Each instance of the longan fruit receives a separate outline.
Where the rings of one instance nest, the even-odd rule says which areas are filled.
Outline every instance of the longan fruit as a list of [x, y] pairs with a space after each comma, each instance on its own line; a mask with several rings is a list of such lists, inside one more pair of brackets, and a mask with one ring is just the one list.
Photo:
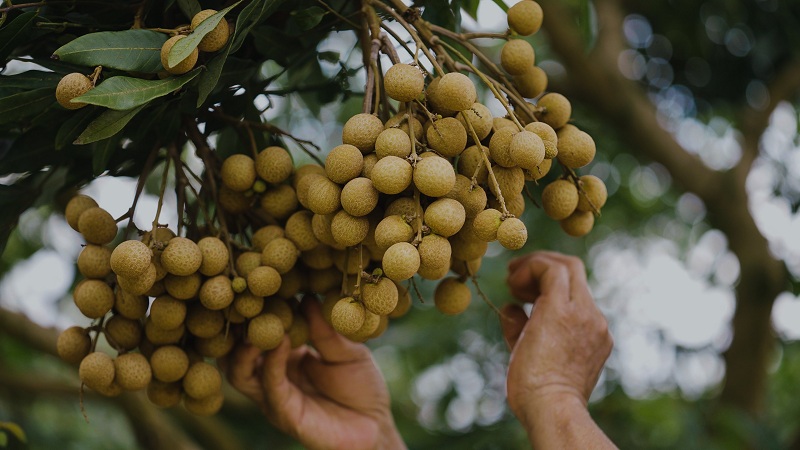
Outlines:
[[263, 313], [251, 319], [247, 329], [247, 339], [256, 347], [262, 350], [268, 351], [278, 347], [283, 339], [285, 332], [283, 324], [280, 318], [274, 314], [268, 313]]
[[201, 399], [197, 399], [190, 396], [183, 397], [183, 404], [186, 410], [191, 413], [200, 416], [211, 416], [217, 413], [221, 408], [224, 402], [224, 395], [221, 390]]
[[[467, 142], [474, 142], [472, 134], [469, 129], [468, 123], [471, 124], [479, 140], [485, 139], [492, 132], [493, 117], [488, 107], [477, 102], [472, 105], [470, 109], [465, 110], [455, 116], [458, 121], [460, 122], [467, 132]], [[467, 119], [465, 120], [465, 115]]]
[[520, 39], [511, 39], [505, 43], [501, 51], [500, 59], [502, 68], [512, 75], [522, 75], [533, 67], [535, 60], [535, 53], [531, 44], [524, 40]]
[[278, 273], [282, 275], [288, 272], [294, 267], [300, 253], [295, 244], [290, 240], [286, 238], [278, 238], [269, 242], [264, 248], [261, 254], [261, 265], [268, 266], [274, 268]]
[[571, 124], [567, 124], [558, 131], [558, 152], [557, 157], [560, 163], [570, 168], [578, 168], [586, 166], [593, 160], [596, 153], [596, 146], [594, 141], [590, 135]]
[[429, 204], [424, 213], [424, 223], [430, 228], [432, 232], [445, 237], [451, 236], [458, 232], [463, 226], [466, 218], [466, 212], [464, 207], [459, 201], [449, 198], [441, 198]]
[[494, 132], [489, 143], [489, 152], [493, 161], [503, 167], [513, 167], [517, 165], [511, 156], [510, 150], [510, 146], [513, 139], [519, 132], [516, 128], [504, 128]]
[[439, 156], [434, 155], [419, 160], [413, 171], [413, 180], [415, 185], [422, 194], [432, 197], [440, 197], [449, 193], [455, 185], [455, 172], [450, 162]]
[[362, 300], [366, 309], [374, 314], [383, 315], [388, 315], [396, 308], [399, 297], [399, 293], [396, 285], [391, 279], [383, 277], [375, 283], [366, 283], [362, 284], [361, 289]]
[[182, 384], [177, 382], [167, 383], [154, 379], [148, 385], [146, 391], [148, 400], [159, 408], [167, 408], [175, 406], [179, 404], [183, 396]]
[[[456, 182], [452, 191], [444, 197], [457, 200], [462, 206], [465, 212], [465, 218], [469, 218], [474, 217], [487, 206], [487, 196], [485, 190], [477, 184], [473, 185], [472, 180], [461, 174], [456, 174]], [[447, 233], [437, 232], [437, 234], [444, 235]]]
[[594, 212], [577, 210], [568, 217], [560, 221], [560, 225], [563, 231], [569, 235], [575, 237], [580, 237], [586, 235], [592, 230], [595, 221]]
[[375, 241], [377, 246], [382, 249], [387, 249], [392, 245], [399, 242], [410, 242], [414, 235], [414, 231], [409, 223], [401, 215], [391, 215], [382, 219], [377, 226], [375, 232]]
[[168, 39], [163, 45], [161, 49], [160, 56], [162, 65], [167, 72], [173, 75], [180, 75], [190, 71], [196, 64], [199, 54], [197, 48], [193, 49], [191, 53], [183, 60], [173, 66], [169, 66], [168, 61], [169, 53], [176, 42], [186, 37], [185, 35], [177, 35]]
[[372, 170], [379, 159], [377, 154], [373, 152], [368, 154], [364, 156], [364, 162], [362, 170], [360, 176], [363, 177], [369, 178]]
[[531, 65], [524, 73], [513, 76], [513, 82], [520, 94], [525, 98], [534, 98], [542, 94], [547, 89], [548, 83], [548, 78], [546, 72], [538, 66]]
[[97, 391], [110, 387], [115, 378], [115, 367], [113, 359], [108, 354], [101, 352], [92, 352], [81, 360], [79, 368], [79, 377], [82, 383], [86, 384], [90, 388]]
[[194, 298], [199, 292], [202, 282], [202, 276], [198, 273], [194, 273], [186, 276], [180, 276], [169, 274], [163, 280], [165, 288], [168, 294], [177, 299], [182, 300], [188, 300]]
[[543, 19], [543, 12], [541, 7], [537, 2], [526, 0], [515, 4], [508, 9], [507, 16], [508, 25], [511, 30], [523, 36], [531, 35], [537, 32], [541, 27]]
[[500, 225], [497, 231], [497, 238], [499, 243], [509, 250], [517, 250], [523, 247], [527, 240], [528, 235], [526, 226], [524, 224], [521, 220], [515, 217], [508, 217]]
[[209, 338], [219, 333], [224, 329], [225, 323], [225, 318], [221, 310], [210, 310], [198, 303], [194, 303], [188, 310], [185, 324], [188, 331], [193, 335], [200, 338]]
[[[507, 168], [496, 165], [493, 165], [492, 169], [503, 197], [512, 197], [522, 192], [525, 184], [525, 179], [523, 170], [518, 167], [513, 167]], [[490, 190], [495, 197], [499, 197], [499, 193], [497, 192], [497, 188], [494, 183], [489, 183]]]
[[325, 162], [325, 170], [327, 175], [330, 180], [338, 184], [344, 184], [350, 180], [360, 175], [363, 165], [363, 156], [361, 152], [357, 147], [347, 144], [343, 144], [333, 148], [329, 153]]
[[363, 177], [357, 177], [347, 182], [342, 189], [340, 198], [342, 207], [348, 214], [358, 217], [365, 216], [374, 210], [378, 203], [379, 197], [379, 192], [375, 188], [371, 179]]
[[509, 149], [510, 155], [515, 164], [525, 170], [533, 170], [544, 160], [545, 154], [545, 148], [544, 143], [538, 135], [530, 131], [524, 130], [515, 135], [512, 139]]
[[288, 218], [285, 227], [285, 237], [292, 241], [301, 252], [310, 250], [316, 247], [320, 242], [316, 237], [313, 230], [311, 220], [313, 214], [309, 211], [297, 211]]
[[465, 148], [467, 141], [467, 132], [463, 124], [456, 119], [451, 117], [446, 117], [431, 124], [426, 133], [428, 146], [443, 156], [448, 157], [454, 157], [459, 155]]
[[140, 276], [146, 271], [151, 263], [153, 253], [147, 245], [140, 241], [136, 240], [126, 240], [121, 243], [111, 252], [109, 262], [110, 268], [117, 275], [129, 278]]
[[120, 315], [113, 315], [105, 324], [104, 332], [107, 339], [118, 347], [127, 350], [132, 350], [139, 346], [142, 338], [142, 327], [140, 321], [126, 318]]
[[91, 339], [87, 331], [81, 327], [73, 326], [62, 331], [59, 335], [57, 341], [57, 352], [60, 358], [64, 361], [71, 364], [78, 364], [91, 352]]
[[531, 122], [525, 126], [525, 130], [533, 132], [541, 138], [545, 146], [545, 159], [550, 159], [555, 158], [558, 152], [557, 147], [558, 138], [555, 130], [549, 125], [543, 122]]
[[401, 109], [399, 113], [387, 120], [384, 129], [396, 128], [406, 133], [409, 137], [412, 135], [411, 131], [413, 128], [413, 134], [417, 141], [423, 140], [422, 139], [424, 127], [421, 121], [416, 117], [412, 115], [408, 116], [405, 111]]
[[157, 346], [172, 344], [176, 344], [184, 338], [186, 327], [183, 323], [177, 328], [170, 330], [164, 330], [156, 326], [149, 318], [145, 323], [144, 329], [146, 340]]
[[449, 109], [444, 106], [445, 100], [441, 94], [437, 90], [442, 77], [435, 77], [429, 84], [426, 90], [426, 98], [427, 104], [430, 110], [443, 116], [444, 117], [452, 116], [458, 111]]
[[474, 219], [472, 232], [474, 236], [483, 241], [490, 242], [497, 239], [497, 233], [502, 221], [502, 212], [496, 209], [490, 208], [482, 211], [477, 214]]
[[110, 243], [116, 236], [118, 230], [116, 222], [112, 216], [105, 210], [99, 207], [93, 207], [85, 210], [80, 216], [78, 220], [78, 230], [88, 243], [99, 245], [104, 245]]
[[418, 212], [416, 201], [410, 195], [405, 197], [399, 197], [392, 201], [387, 207], [384, 212], [384, 217], [388, 217], [390, 215], [397, 215], [404, 216], [404, 218], [408, 219], [416, 216]]
[[164, 249], [161, 255], [161, 263], [166, 270], [171, 274], [181, 276], [187, 276], [197, 271], [202, 264], [203, 256], [202, 252], [196, 243], [187, 238], [181, 237], [175, 237], [169, 241], [168, 245]]
[[292, 325], [286, 333], [289, 336], [292, 348], [298, 348], [308, 342], [310, 333], [308, 322], [301, 316], [298, 316], [293, 319]]
[[384, 125], [380, 118], [374, 115], [365, 113], [361, 113], [353, 116], [347, 120], [343, 127], [342, 134], [342, 142], [357, 147], [364, 155], [374, 150], [376, 141], [378, 136], [384, 129]]
[[[525, 212], [525, 197], [523, 193], [514, 195], [503, 198], [509, 214], [519, 218]], [[502, 209], [500, 202], [495, 198], [491, 198], [488, 203], [488, 207], [500, 210]]]
[[80, 96], [91, 90], [94, 86], [91, 79], [83, 74], [75, 72], [65, 75], [58, 83], [55, 94], [57, 102], [63, 107], [70, 110], [75, 110], [84, 107], [88, 103], [80, 102], [72, 102], [71, 100]]
[[384, 194], [397, 194], [405, 190], [411, 183], [414, 170], [410, 164], [405, 160], [395, 156], [390, 155], [380, 159], [375, 165], [371, 174], [371, 178], [375, 189]]
[[117, 280], [118, 285], [124, 290], [132, 294], [137, 295], [145, 294], [152, 289], [156, 280], [157, 272], [154, 264], [150, 263], [144, 273], [138, 276], [131, 278], [118, 275]]
[[114, 361], [115, 369], [115, 381], [124, 389], [130, 391], [136, 391], [146, 388], [152, 378], [152, 373], [150, 365], [146, 357], [139, 353], [126, 353], [118, 356]]
[[233, 191], [242, 192], [252, 188], [257, 176], [256, 171], [256, 162], [250, 157], [243, 154], [234, 154], [224, 160], [220, 171], [222, 183]]
[[335, 214], [330, 214], [324, 215], [314, 214], [311, 220], [312, 231], [315, 238], [322, 243], [329, 247], [342, 249], [342, 247], [335, 241], [331, 232], [331, 223]]
[[281, 281], [281, 276], [274, 268], [266, 266], [261, 266], [252, 270], [247, 277], [247, 281], [248, 289], [255, 295], [265, 297], [275, 294], [280, 287]]
[[79, 232], [78, 225], [79, 218], [82, 213], [91, 208], [98, 207], [98, 205], [95, 200], [88, 196], [79, 194], [71, 198], [67, 204], [64, 213], [65, 219], [71, 228]]
[[572, 113], [572, 109], [571, 104], [567, 98], [560, 94], [551, 92], [542, 96], [538, 101], [536, 106], [542, 110], [535, 113], [537, 119], [549, 125], [556, 130], [566, 125], [570, 118]]
[[157, 348], [150, 357], [150, 363], [154, 378], [160, 381], [168, 383], [175, 382], [183, 378], [189, 367], [189, 359], [185, 351], [181, 348], [175, 345], [168, 345]]
[[233, 333], [227, 333], [223, 330], [221, 333], [209, 338], [198, 338], [194, 343], [194, 348], [201, 356], [209, 358], [219, 358], [228, 354], [233, 348], [236, 343]]
[[107, 247], [88, 244], [81, 251], [77, 259], [77, 266], [80, 273], [86, 278], [103, 279], [111, 273], [111, 266], [110, 261], [112, 252]]
[[102, 280], [82, 280], [75, 288], [73, 292], [73, 296], [74, 302], [82, 314], [87, 317], [93, 319], [101, 318], [110, 311], [114, 304], [115, 298], [112, 289]]
[[267, 182], [273, 184], [278, 184], [288, 179], [294, 170], [292, 158], [290, 154], [286, 149], [276, 146], [268, 146], [257, 154], [255, 162], [257, 175]]
[[333, 266], [333, 261], [331, 247], [324, 245], [320, 245], [313, 249], [306, 252], [301, 253], [300, 257], [304, 264], [309, 268], [315, 270], [322, 270]]
[[464, 229], [462, 232], [458, 233], [450, 238], [452, 253], [452, 257], [461, 260], [472, 260], [483, 256], [488, 248], [488, 242], [476, 239], [473, 236], [468, 238], [463, 235]]
[[380, 324], [380, 320], [381, 316], [375, 314], [365, 309], [365, 313], [364, 320], [361, 327], [353, 333], [347, 334], [346, 337], [352, 341], [357, 342], [364, 342], [370, 338], [377, 330]]
[[375, 153], [378, 159], [391, 155], [406, 159], [411, 153], [411, 142], [408, 133], [398, 128], [387, 128], [379, 134], [375, 143]]
[[477, 100], [477, 92], [474, 84], [466, 75], [456, 72], [450, 72], [441, 77], [438, 82], [435, 89], [435, 94], [442, 106], [447, 109], [454, 111], [463, 111], [471, 108], [472, 104]]
[[394, 283], [398, 290], [398, 301], [397, 305], [391, 313], [387, 316], [392, 319], [400, 318], [406, 314], [410, 309], [412, 305], [411, 297], [409, 292], [406, 288], [402, 286], [397, 283]]
[[451, 262], [451, 270], [455, 273], [461, 276], [466, 277], [470, 277], [477, 274], [481, 266], [482, 262], [482, 258], [477, 258], [472, 260], [466, 261], [461, 260], [453, 258]]
[[295, 189], [291, 185], [282, 184], [267, 190], [261, 195], [260, 202], [261, 207], [267, 215], [279, 220], [287, 218], [292, 213], [297, 210], [298, 204], [298, 199]]
[[264, 298], [253, 294], [246, 290], [245, 291], [235, 296], [233, 304], [234, 309], [245, 318], [251, 318], [256, 316], [262, 312], [264, 304]]
[[406, 64], [399, 63], [394, 65], [388, 69], [383, 79], [386, 93], [390, 98], [403, 102], [410, 102], [420, 97], [424, 88], [424, 77], [421, 71], [416, 67]]
[[343, 246], [348, 247], [354, 246], [362, 242], [367, 236], [369, 229], [369, 220], [365, 217], [355, 217], [349, 214], [345, 211], [340, 211], [334, 215], [331, 224], [331, 232], [333, 237], [336, 242]]
[[552, 182], [545, 187], [542, 192], [542, 206], [546, 215], [555, 220], [562, 220], [567, 218], [576, 210], [579, 200], [579, 194], [577, 188], [571, 181], [560, 179]]
[[434, 234], [430, 234], [423, 237], [418, 247], [418, 251], [420, 259], [420, 264], [418, 272], [421, 277], [434, 280], [443, 278], [449, 270], [452, 251], [450, 244], [447, 238]]
[[224, 275], [218, 275], [206, 280], [202, 285], [199, 292], [199, 299], [203, 306], [210, 310], [220, 310], [228, 307], [234, 301], [234, 292], [232, 288], [230, 278]]
[[330, 214], [337, 211], [341, 206], [341, 194], [342, 188], [338, 184], [323, 176], [312, 175], [307, 178], [313, 179], [313, 183], [308, 188], [307, 206], [314, 214]]
[[222, 384], [222, 377], [218, 369], [212, 365], [201, 361], [191, 365], [183, 378], [183, 387], [186, 394], [191, 397], [197, 399], [202, 399], [213, 395], [221, 390]]
[[[479, 145], [472, 145], [464, 150], [458, 159], [457, 165], [458, 173], [470, 179], [470, 181], [474, 175], [478, 184], [486, 184], [488, 180], [488, 168], [484, 163], [481, 151]], [[489, 151], [486, 147], [483, 149]]]
[[278, 297], [271, 297], [267, 299], [266, 298], [263, 309], [263, 313], [273, 314], [279, 318], [283, 327], [284, 331], [289, 329], [294, 319], [294, 314], [288, 300]]
[[420, 261], [418, 249], [408, 242], [400, 242], [392, 245], [385, 251], [382, 261], [382, 267], [385, 275], [395, 281], [402, 281], [412, 277], [419, 269]]
[[449, 315], [459, 314], [465, 311], [468, 307], [471, 301], [471, 293], [468, 287], [457, 279], [453, 277], [442, 279], [438, 284], [434, 292], [434, 302], [437, 309], [444, 314]]
[[512, 128], [517, 129], [517, 126], [515, 122], [511, 120], [506, 117], [494, 117], [492, 128], [494, 132], [496, 132], [504, 128]]
[[149, 304], [148, 297], [141, 295], [134, 295], [124, 291], [120, 288], [118, 288], [115, 293], [114, 310], [119, 314], [129, 319], [139, 320], [145, 316]]
[[[198, 50], [205, 52], [215, 52], [222, 49], [226, 44], [229, 38], [230, 34], [229, 26], [226, 20], [222, 18], [214, 29], [207, 33], [202, 39], [198, 45]], [[191, 27], [194, 31], [204, 21], [211, 16], [217, 13], [218, 11], [211, 9], [201, 11], [194, 15], [191, 21]]]
[[243, 253], [238, 256], [235, 262], [235, 266], [237, 274], [242, 277], [246, 278], [250, 271], [255, 268], [261, 265], [261, 253], [248, 251]]
[[545, 159], [532, 170], [526, 172], [526, 180], [539, 180], [548, 174], [552, 166], [553, 159]]
[[229, 264], [229, 253], [226, 244], [218, 238], [209, 236], [201, 239], [197, 242], [197, 247], [200, 249], [202, 257], [201, 264], [198, 270], [202, 274], [206, 276], [213, 276], [222, 273]]
[[231, 190], [230, 188], [223, 184], [218, 191], [218, 205], [224, 210], [233, 214], [242, 214], [249, 211], [254, 200], [255, 196], [249, 196], [244, 192], [239, 192]]
[[266, 245], [271, 241], [285, 236], [284, 228], [277, 225], [267, 225], [260, 228], [253, 233], [252, 242], [253, 249], [259, 252], [262, 252]]
[[587, 212], [592, 212], [599, 211], [606, 203], [608, 194], [607, 189], [603, 181], [599, 178], [593, 175], [584, 175], [579, 178], [580, 189], [579, 190], [579, 200], [577, 210]]
[[337, 301], [333, 306], [331, 310], [331, 324], [336, 331], [343, 335], [350, 335], [358, 331], [364, 323], [366, 312], [364, 305], [356, 300], [352, 297], [345, 297]]

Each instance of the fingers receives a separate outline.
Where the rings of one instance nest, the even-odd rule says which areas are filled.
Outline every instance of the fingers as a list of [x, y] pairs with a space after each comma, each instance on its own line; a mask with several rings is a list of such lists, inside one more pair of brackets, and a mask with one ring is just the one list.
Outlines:
[[322, 360], [328, 363], [339, 363], [371, 358], [369, 351], [364, 345], [353, 342], [336, 332], [324, 319], [321, 312], [321, 306], [318, 301], [308, 298], [303, 300], [301, 307], [307, 320], [309, 327], [309, 339], [318, 352]]
[[509, 265], [509, 276], [507, 281], [512, 295], [525, 302], [534, 302], [542, 295], [549, 299], [576, 300], [593, 302], [591, 294], [588, 287], [584, 265], [578, 258], [547, 251], [539, 251], [514, 260]]
[[236, 348], [230, 358], [225, 362], [227, 375], [231, 385], [244, 394], [249, 397], [260, 403], [263, 401], [261, 393], [261, 387], [257, 375], [261, 361], [261, 350], [249, 344], [243, 344]]
[[520, 306], [512, 304], [507, 304], [502, 309], [500, 319], [504, 337], [506, 342], [510, 349], [514, 348], [529, 318]]

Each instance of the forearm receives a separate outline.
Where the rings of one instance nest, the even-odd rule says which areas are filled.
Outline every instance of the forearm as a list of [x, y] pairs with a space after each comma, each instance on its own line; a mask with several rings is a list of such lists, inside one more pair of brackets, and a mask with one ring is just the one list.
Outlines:
[[527, 432], [534, 449], [541, 450], [574, 448], [603, 450], [617, 448], [594, 422], [582, 401], [577, 398], [569, 397], [542, 403], [542, 406], [531, 406], [520, 418]]

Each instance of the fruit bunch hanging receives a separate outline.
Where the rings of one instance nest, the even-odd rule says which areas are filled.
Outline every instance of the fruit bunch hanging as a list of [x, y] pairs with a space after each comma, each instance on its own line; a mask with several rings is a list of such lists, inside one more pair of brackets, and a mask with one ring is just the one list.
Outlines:
[[[53, 53], [62, 61], [91, 66], [86, 72], [70, 72], [61, 78], [54, 93], [58, 104], [77, 115], [90, 105], [92, 112], [72, 119], [70, 139], [79, 145], [110, 139], [144, 108], [158, 108], [158, 102], [186, 109], [196, 103], [196, 115], [184, 114], [173, 126], [174, 140], [155, 140], [141, 169], [139, 193], [150, 170], [162, 163], [161, 199], [168, 184], [176, 188], [180, 221], [174, 224], [160, 224], [161, 200], [151, 228], [135, 231], [131, 221], [136, 204], [117, 220], [87, 196], [75, 195], [66, 206], [66, 220], [87, 241], [76, 263], [84, 279], [73, 290], [75, 305], [92, 322], [88, 327], [70, 327], [59, 336], [58, 351], [64, 360], [79, 365], [80, 380], [90, 389], [111, 397], [127, 390], [145, 389], [152, 403], [164, 408], [182, 403], [193, 414], [212, 415], [223, 405], [221, 373], [213, 363], [245, 339], [263, 350], [274, 349], [288, 335], [295, 348], [307, 342], [307, 324], [297, 310], [301, 295], [321, 300], [324, 318], [341, 334], [359, 343], [380, 335], [411, 306], [416, 279], [436, 280], [433, 302], [441, 314], [461, 314], [471, 303], [470, 287], [490, 242], [497, 241], [508, 250], [522, 249], [530, 235], [521, 217], [532, 188], [544, 183], [539, 200], [531, 199], [570, 236], [588, 234], [608, 195], [601, 179], [575, 172], [592, 161], [597, 149], [591, 136], [571, 122], [572, 106], [564, 95], [547, 91], [547, 74], [535, 64], [535, 51], [526, 37], [539, 31], [543, 13], [536, 1], [524, 0], [509, 8], [507, 33], [458, 33], [424, 19], [419, 10], [395, 1], [366, 0], [348, 17], [330, 9], [358, 31], [366, 76], [362, 111], [345, 121], [340, 142], [318, 144], [331, 149], [317, 164], [297, 165], [284, 139], [292, 140], [315, 157], [306, 142], [266, 122], [246, 106], [240, 118], [207, 99], [232, 99], [217, 87], [229, 54], [232, 58], [253, 26], [269, 17], [270, 2], [251, 1], [240, 8], [239, 1], [219, 11], [185, 7], [192, 25], [146, 29], [139, 10], [132, 31], [158, 50], [143, 56], [134, 69], [104, 57], [96, 39], [118, 40], [112, 31], [84, 34]], [[223, 154], [208, 136], [225, 126], [242, 136], [243, 146]], [[476, 38], [503, 40], [499, 61], [493, 61], [472, 42]], [[204, 164], [202, 173], [194, 173], [181, 155], [184, 144], [191, 147]], [[481, 98], [485, 92], [503, 107], [502, 115], [494, 115]], [[388, 24], [402, 25], [411, 39], [404, 42]], [[129, 223], [120, 239], [117, 224], [127, 218]], [[100, 54], [86, 60], [86, 47]], [[111, 352], [96, 345], [102, 336]]]

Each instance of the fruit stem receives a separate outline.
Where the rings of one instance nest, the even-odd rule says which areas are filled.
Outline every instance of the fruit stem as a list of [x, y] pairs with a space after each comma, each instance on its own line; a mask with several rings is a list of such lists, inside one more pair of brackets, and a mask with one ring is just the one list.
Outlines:
[[491, 302], [491, 301], [481, 289], [477, 280], [477, 277], [473, 274], [471, 272], [469, 277], [476, 289], [476, 291], [479, 296], [499, 317], [503, 317], [503, 315], [499, 308]]
[[496, 190], [496, 197], [500, 203], [503, 215], [508, 216], [509, 214], [498, 182], [493, 171], [486, 151], [479, 139], [472, 124], [464, 112], [462, 110], [461, 114], [468, 129], [480, 151], [482, 157], [482, 161], [487, 167], [489, 177]]
[[409, 283], [416, 295], [420, 302], [424, 304], [425, 302], [421, 292], [418, 287], [415, 281], [414, 277], [413, 277], [409, 279]]
[[156, 230], [158, 227], [158, 221], [163, 205], [163, 200], [167, 184], [167, 179], [169, 172], [170, 163], [170, 159], [166, 158], [165, 160], [160, 188], [159, 197], [157, 205], [157, 210], [153, 219], [150, 237], [151, 237], [151, 242], [155, 234]]
[[143, 191], [146, 180], [153, 168], [157, 157], [160, 144], [157, 142], [149, 154], [147, 159], [145, 162], [138, 180], [134, 198], [131, 206], [126, 213], [116, 219], [116, 223], [128, 218], [128, 223], [125, 232], [125, 236], [129, 236], [131, 229], [136, 226], [133, 221], [133, 217], [140, 197]]
[[360, 300], [360, 293], [361, 281], [362, 277], [361, 274], [364, 273], [363, 268], [363, 243], [358, 243], [359, 259], [359, 265], [358, 274], [354, 291], [353, 296], [356, 300]]
[[102, 66], [97, 66], [94, 70], [90, 77], [92, 84], [92, 85], [96, 85], [97, 80], [99, 77], [102, 71]]
[[417, 235], [412, 245], [418, 246], [421, 241], [423, 237], [423, 210], [421, 206], [421, 198], [419, 190], [415, 186], [413, 192], [414, 192], [413, 196], [415, 203], [415, 219], [417, 230]]

